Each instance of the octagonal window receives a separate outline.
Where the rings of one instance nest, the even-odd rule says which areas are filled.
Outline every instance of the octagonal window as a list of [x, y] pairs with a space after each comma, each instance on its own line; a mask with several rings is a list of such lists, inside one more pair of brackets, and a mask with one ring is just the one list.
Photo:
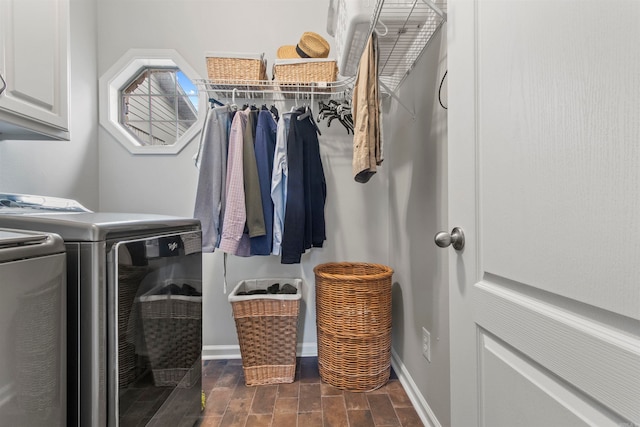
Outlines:
[[100, 79], [101, 103], [100, 120], [102, 125], [123, 145], [133, 154], [176, 154], [200, 131], [202, 121], [199, 106], [200, 100], [192, 81], [198, 78], [188, 65], [173, 50], [131, 50]]
[[121, 104], [120, 124], [126, 127], [139, 141], [143, 145], [174, 145], [197, 120], [197, 95], [194, 100], [195, 89], [189, 79], [177, 68], [161, 68], [145, 67], [135, 77], [132, 82], [123, 89], [120, 94]]

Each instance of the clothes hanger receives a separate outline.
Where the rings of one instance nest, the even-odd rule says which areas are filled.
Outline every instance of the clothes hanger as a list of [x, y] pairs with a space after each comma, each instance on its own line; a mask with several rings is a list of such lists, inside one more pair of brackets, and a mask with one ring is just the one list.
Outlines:
[[297, 116], [297, 120], [300, 121], [307, 119], [312, 123], [318, 135], [322, 135], [314, 119], [313, 118], [313, 114], [311, 109], [308, 105], [304, 105], [304, 112], [301, 114]]
[[271, 105], [270, 109], [269, 110], [274, 117], [274, 118], [277, 122], [279, 119], [279, 112], [275, 105]]
[[233, 111], [237, 111], [238, 107], [236, 103], [236, 98], [237, 88], [233, 88], [232, 93], [232, 103], [230, 106]]
[[225, 104], [218, 100], [210, 96], [209, 101], [212, 105], [212, 107], [216, 105], [220, 106], [224, 106]]
[[306, 98], [305, 97], [305, 101], [303, 104], [303, 110], [302, 114], [298, 116], [298, 120], [301, 121], [305, 119], [310, 117], [312, 122], [313, 120], [313, 114], [309, 104], [306, 102]]
[[378, 36], [383, 37], [387, 35], [389, 31], [387, 26], [380, 20], [378, 20], [378, 24], [382, 25], [384, 29], [384, 33], [382, 33], [376, 28], [374, 28], [374, 31]]
[[318, 116], [318, 123], [322, 119], [327, 119], [327, 127], [330, 127], [333, 120], [337, 119], [345, 128], [349, 134], [354, 132], [353, 118], [351, 112], [351, 104], [346, 100], [341, 103], [331, 99], [327, 104], [320, 100], [319, 104], [320, 112]]

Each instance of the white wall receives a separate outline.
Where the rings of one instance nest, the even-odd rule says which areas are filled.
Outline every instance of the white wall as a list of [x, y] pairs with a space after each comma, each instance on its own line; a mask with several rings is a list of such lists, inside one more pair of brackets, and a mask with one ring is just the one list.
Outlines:
[[[287, 44], [296, 44], [305, 30], [325, 34], [328, 0], [282, 1], [174, 1], [153, 2], [141, 0], [105, 1], [99, 3], [98, 52], [98, 71], [100, 76], [130, 48], [174, 48], [202, 77], [206, 77], [205, 52], [265, 52], [270, 73], [277, 47]], [[320, 145], [328, 192], [326, 206], [327, 241], [323, 249], [314, 249], [304, 256], [301, 265], [281, 266], [278, 257], [256, 257], [248, 259], [230, 256], [227, 265], [227, 282], [230, 288], [242, 279], [257, 277], [302, 277], [306, 284], [301, 321], [302, 336], [298, 340], [304, 344], [305, 351], [314, 353], [316, 345], [313, 266], [326, 261], [365, 261], [388, 264], [387, 220], [388, 198], [386, 167], [366, 185], [355, 183], [351, 177], [351, 140], [344, 129], [335, 121], [329, 129], [321, 122]], [[196, 139], [176, 156], [147, 155], [132, 155], [108, 133], [101, 128], [99, 137], [100, 147], [100, 210], [134, 212], [148, 212], [192, 216], [197, 182], [197, 171], [191, 159], [198, 146]], [[227, 297], [223, 292], [223, 255], [218, 252], [204, 256], [204, 357], [229, 354], [229, 345], [237, 345], [235, 327]]]
[[[384, 117], [386, 166], [389, 170], [390, 238], [390, 263], [395, 270], [393, 292], [393, 327], [392, 346], [426, 403], [441, 425], [449, 425], [449, 328], [447, 251], [434, 246], [433, 238], [437, 231], [447, 230], [447, 114], [438, 101], [438, 89], [446, 67], [446, 32], [443, 27], [435, 36], [400, 89], [399, 96], [404, 104], [415, 113], [415, 121], [395, 101], [391, 103], [390, 110]], [[422, 327], [431, 333], [431, 363], [422, 356]], [[443, 102], [446, 107], [446, 79], [443, 88]]]
[[96, 0], [71, 0], [70, 18], [70, 141], [0, 141], [0, 191], [31, 194], [39, 194], [77, 199], [90, 209], [97, 209], [99, 204], [98, 189], [98, 159], [97, 136], [98, 122], [96, 54]]
[[[387, 264], [394, 268], [393, 315], [393, 348], [417, 390], [419, 400], [427, 405], [442, 425], [449, 425], [448, 299], [446, 269], [446, 251], [438, 251], [431, 241], [435, 232], [446, 227], [446, 113], [437, 103], [437, 88], [444, 70], [445, 42], [438, 36], [402, 87], [401, 97], [415, 111], [416, 120], [407, 119], [406, 112], [390, 99], [385, 102], [385, 160], [379, 173], [366, 185], [355, 183], [351, 176], [351, 139], [336, 121], [328, 129], [321, 123], [321, 153], [327, 181], [328, 193], [326, 208], [327, 240], [323, 249], [315, 249], [303, 257], [301, 265], [282, 266], [277, 257], [257, 257], [246, 259], [230, 256], [227, 265], [227, 281], [230, 287], [242, 279], [254, 277], [302, 277], [307, 285], [304, 296], [300, 343], [307, 352], [315, 351], [315, 308], [313, 266], [326, 261], [366, 261]], [[265, 52], [270, 68], [278, 46], [285, 44], [295, 44], [303, 31], [316, 31], [326, 36], [326, 19], [328, 0], [177, 1], [114, 0], [99, 2], [98, 77], [130, 48], [173, 48], [205, 78], [205, 51]], [[100, 206], [102, 210], [151, 212], [192, 216], [197, 175], [192, 159], [197, 144], [195, 140], [176, 156], [133, 156], [105, 131], [100, 129]], [[204, 330], [205, 357], [228, 355], [237, 340], [229, 303], [223, 293], [222, 253], [218, 252], [204, 256], [204, 285], [205, 289]], [[428, 363], [421, 355], [421, 330], [424, 325], [432, 334], [432, 362]]]

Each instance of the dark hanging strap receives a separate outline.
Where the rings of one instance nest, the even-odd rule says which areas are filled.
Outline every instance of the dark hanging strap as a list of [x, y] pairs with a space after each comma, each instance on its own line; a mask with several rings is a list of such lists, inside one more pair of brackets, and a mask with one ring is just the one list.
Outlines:
[[276, 121], [280, 120], [279, 119], [279, 112], [277, 108], [273, 105], [272, 105], [270, 109], [270, 111], [274, 116]]
[[228, 293], [227, 292], [227, 254], [225, 251], [223, 254], [223, 284], [224, 294]]

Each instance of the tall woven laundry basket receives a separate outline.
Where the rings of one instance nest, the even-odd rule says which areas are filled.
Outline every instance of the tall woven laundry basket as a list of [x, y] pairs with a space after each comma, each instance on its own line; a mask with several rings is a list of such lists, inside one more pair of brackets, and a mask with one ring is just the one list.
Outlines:
[[[272, 278], [252, 279], [240, 281], [228, 297], [231, 304], [239, 343], [246, 386], [286, 383], [292, 383], [295, 378], [297, 339], [297, 328], [301, 297], [302, 279]], [[269, 287], [286, 283], [295, 289], [295, 294], [266, 293], [252, 294], [253, 291], [266, 291]]]
[[341, 262], [320, 264], [314, 268], [316, 284], [316, 313], [319, 372], [322, 380], [338, 388], [353, 391], [367, 391], [374, 390], [386, 384], [389, 379], [391, 364], [391, 294], [393, 269], [379, 264]]

